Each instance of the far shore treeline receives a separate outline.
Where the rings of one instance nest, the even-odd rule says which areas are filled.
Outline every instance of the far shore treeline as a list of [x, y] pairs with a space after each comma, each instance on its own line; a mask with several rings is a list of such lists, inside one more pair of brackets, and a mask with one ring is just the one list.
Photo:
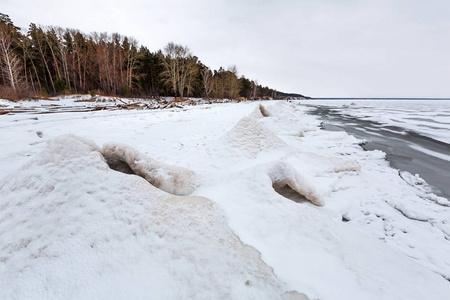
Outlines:
[[185, 46], [169, 43], [161, 50], [152, 52], [144, 46], [139, 46], [136, 39], [115, 33], [111, 34], [94, 32], [87, 35], [75, 29], [65, 29], [55, 26], [42, 26], [31, 23], [26, 30], [15, 26], [7, 14], [0, 13], [0, 98], [15, 99], [49, 96], [63, 94], [86, 93], [117, 96], [152, 97], [168, 96], [185, 97], [227, 98], [231, 99], [244, 98], [250, 99], [269, 98], [281, 98], [287, 95], [270, 88], [261, 86], [256, 81], [238, 75], [237, 67], [233, 65], [226, 69], [212, 70], [206, 66]]

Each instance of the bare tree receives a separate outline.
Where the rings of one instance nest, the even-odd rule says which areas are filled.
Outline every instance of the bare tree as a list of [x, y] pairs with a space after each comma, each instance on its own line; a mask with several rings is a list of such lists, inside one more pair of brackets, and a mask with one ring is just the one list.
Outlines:
[[179, 48], [180, 46], [170, 42], [165, 46], [164, 50], [164, 55], [162, 55], [161, 60], [164, 70], [162, 73], [163, 81], [174, 93], [176, 95], [177, 91], [178, 75], [178, 58], [177, 60]]
[[202, 81], [203, 87], [205, 91], [206, 95], [206, 96], [209, 100], [209, 96], [212, 91], [213, 91], [213, 77], [212, 72], [208, 67], [204, 67], [206, 68], [201, 69]]
[[194, 80], [195, 75], [198, 74], [198, 68], [195, 60], [193, 56], [191, 55], [188, 56], [180, 59], [180, 69], [179, 84], [178, 86], [180, 97], [183, 98], [185, 89], [188, 96], [191, 94], [192, 90], [192, 83]]
[[183, 99], [185, 89], [187, 89], [189, 94], [190, 89], [192, 88], [190, 84], [192, 82], [197, 70], [197, 66], [189, 48], [185, 46], [178, 45], [171, 42], [164, 47], [164, 54], [161, 58], [162, 64], [164, 69], [162, 73], [163, 82], [174, 92], [175, 96], [179, 95]]
[[129, 38], [130, 48], [128, 52], [127, 50], [126, 57], [126, 78], [127, 86], [130, 91], [132, 90], [132, 83], [136, 76], [134, 73], [139, 55], [137, 48], [138, 46], [138, 41], [133, 38]]

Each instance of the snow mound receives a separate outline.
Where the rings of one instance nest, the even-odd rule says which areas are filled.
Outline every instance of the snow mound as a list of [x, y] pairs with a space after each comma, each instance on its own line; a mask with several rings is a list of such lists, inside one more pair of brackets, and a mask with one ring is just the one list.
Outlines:
[[197, 188], [196, 177], [194, 172], [185, 168], [168, 165], [157, 161], [129, 146], [124, 144], [114, 143], [109, 143], [104, 145], [101, 152], [106, 159], [108, 163], [112, 168], [125, 173], [134, 173], [142, 177], [156, 187], [175, 195], [189, 195]]
[[128, 175], [110, 170], [95, 143], [69, 135], [57, 138], [50, 142], [44, 151], [25, 166], [20, 173], [13, 173], [0, 183], [0, 299], [7, 299], [123, 299], [128, 298], [183, 299], [202, 298], [228, 299], [233, 298], [273, 299], [294, 298], [302, 294], [294, 292], [285, 293], [287, 287], [274, 274], [272, 268], [262, 261], [260, 253], [254, 248], [245, 244], [231, 231], [220, 207], [207, 198], [195, 196], [173, 196], [158, 189], [140, 177]]
[[269, 129], [258, 122], [255, 118], [249, 117], [243, 117], [225, 136], [225, 142], [233, 148], [250, 157], [256, 157], [256, 155], [262, 151], [268, 151], [287, 147], [286, 143], [281, 140], [278, 136]]

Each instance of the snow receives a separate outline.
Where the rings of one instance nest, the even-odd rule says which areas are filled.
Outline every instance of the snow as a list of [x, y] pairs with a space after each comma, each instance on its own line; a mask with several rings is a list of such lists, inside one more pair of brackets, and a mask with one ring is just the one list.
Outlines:
[[[301, 105], [275, 101], [202, 105], [169, 110], [150, 110], [67, 112], [38, 115], [26, 113], [0, 116], [0, 299], [44, 298], [49, 299], [122, 299], [127, 298], [212, 299], [450, 299], [450, 256], [450, 206], [448, 200], [437, 196], [419, 176], [391, 169], [382, 151], [363, 151], [359, 146], [360, 141], [344, 132], [329, 132], [318, 129], [319, 119], [304, 113], [309, 109]], [[120, 172], [110, 169], [114, 164], [119, 165]]]

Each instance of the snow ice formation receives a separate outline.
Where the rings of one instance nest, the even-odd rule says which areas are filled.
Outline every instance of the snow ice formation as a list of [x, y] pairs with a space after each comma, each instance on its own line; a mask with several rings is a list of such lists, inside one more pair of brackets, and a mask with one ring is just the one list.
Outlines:
[[101, 152], [106, 159], [109, 165], [114, 169], [127, 173], [134, 173], [142, 177], [156, 187], [175, 195], [190, 195], [195, 189], [197, 184], [195, 173], [185, 168], [173, 166], [158, 162], [133, 148], [125, 144], [109, 143], [104, 145]]
[[289, 187], [303, 196], [312, 203], [316, 205], [320, 206], [324, 205], [324, 200], [317, 192], [312, 185], [307, 183], [305, 178], [295, 171], [294, 168], [285, 162], [278, 162], [269, 169], [268, 174], [275, 188], [281, 188], [285, 186]]

